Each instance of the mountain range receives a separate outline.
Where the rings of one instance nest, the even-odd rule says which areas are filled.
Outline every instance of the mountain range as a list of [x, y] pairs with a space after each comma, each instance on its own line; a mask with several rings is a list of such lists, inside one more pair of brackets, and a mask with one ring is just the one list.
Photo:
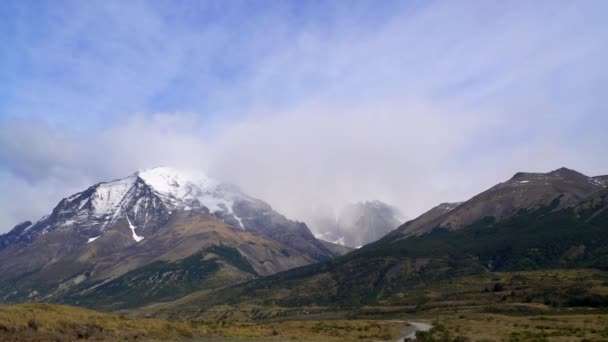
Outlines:
[[[162, 167], [141, 171], [121, 179], [96, 184], [83, 191], [61, 200], [51, 213], [34, 222], [21, 223], [0, 238], [0, 298], [4, 303], [28, 300], [63, 300], [80, 297], [107, 289], [112, 292], [118, 306], [127, 306], [136, 301], [127, 298], [132, 291], [143, 298], [138, 305], [146, 301], [175, 298], [194, 290], [239, 282], [299, 266], [326, 260], [348, 252], [348, 248], [316, 239], [304, 223], [290, 220], [272, 209], [267, 203], [243, 193], [235, 186], [219, 182], [199, 172], [188, 172], [167, 167]], [[154, 278], [154, 287], [137, 281], [147, 277]], [[141, 287], [154, 292], [155, 295], [137, 290]]]
[[416, 305], [421, 298], [407, 296], [410, 291], [426, 284], [442, 283], [458, 277], [493, 272], [507, 272], [567, 268], [585, 268], [608, 269], [608, 176], [589, 177], [572, 170], [562, 168], [548, 173], [520, 173], [464, 202], [458, 203], [443, 203], [415, 219], [407, 222], [381, 239], [345, 255], [326, 262], [301, 267], [214, 291], [210, 295], [198, 294], [179, 302], [179, 309], [171, 305], [164, 306], [157, 314], [179, 317], [198, 317], [217, 305], [280, 307], [321, 307], [350, 308], [365, 305]]
[[[2, 302], [51, 301], [108, 310], [148, 307], [146, 313], [175, 317], [197, 318], [218, 307], [353, 307], [391, 303], [412, 304], [408, 291], [418, 286], [476, 274], [562, 268], [608, 268], [608, 176], [590, 177], [566, 168], [544, 173], [519, 173], [464, 202], [441, 204], [392, 230], [378, 240], [356, 250], [317, 239], [304, 223], [290, 220], [272, 209], [268, 204], [244, 193], [234, 186], [218, 182], [198, 173], [188, 173], [170, 168], [157, 168], [138, 172], [120, 180], [97, 184], [60, 202], [51, 213], [34, 223], [24, 222], [0, 238], [0, 298]], [[362, 228], [349, 238], [349, 245], [374, 240], [368, 228], [386, 229], [400, 217], [395, 209], [380, 202], [367, 202], [349, 206], [336, 218], [326, 219], [326, 227], [353, 226]], [[338, 229], [328, 229], [335, 237], [347, 239]]]

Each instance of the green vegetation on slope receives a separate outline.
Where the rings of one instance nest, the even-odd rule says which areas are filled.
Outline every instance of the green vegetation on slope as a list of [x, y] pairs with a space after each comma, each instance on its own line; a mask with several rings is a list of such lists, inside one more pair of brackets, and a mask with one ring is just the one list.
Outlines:
[[360, 254], [365, 257], [436, 258], [447, 257], [454, 260], [474, 258], [478, 264], [490, 270], [504, 271], [564, 267], [585, 267], [608, 268], [608, 226], [601, 215], [590, 222], [572, 209], [553, 211], [559, 203], [559, 199], [555, 199], [551, 205], [530, 211], [523, 210], [517, 215], [510, 219], [496, 223], [492, 217], [485, 218], [466, 228], [455, 231], [437, 228], [430, 234], [394, 241], [386, 241], [372, 245]]
[[393, 340], [399, 336], [403, 323], [365, 320], [351, 321], [344, 320], [322, 321], [293, 321], [261, 323], [246, 323], [217, 321], [213, 322], [173, 321], [146, 318], [140, 319], [67, 306], [50, 304], [22, 304], [9, 306], [0, 306], [0, 341], [68, 341], [83, 340], [128, 341], [140, 340], [149, 341], [183, 341], [187, 340], [220, 341], [283, 341], [287, 340], [306, 341], [376, 341]]
[[207, 252], [215, 254], [225, 261], [243, 271], [255, 275], [257, 275], [250, 263], [245, 259], [237, 249], [232, 247], [221, 245], [214, 245], [205, 249], [205, 252]]
[[371, 304], [412, 287], [462, 276], [497, 271], [516, 271], [561, 268], [578, 268], [582, 267], [608, 269], [608, 211], [601, 211], [605, 206], [605, 197], [601, 197], [601, 204], [590, 205], [587, 210], [573, 208], [558, 210], [559, 198], [555, 199], [550, 205], [532, 210], [522, 210], [512, 218], [499, 222], [491, 218], [485, 218], [468, 227], [455, 231], [436, 229], [429, 234], [397, 240], [385, 239], [344, 256], [327, 262], [294, 269], [217, 292], [205, 305], [236, 304], [245, 301], [254, 301], [261, 305], [276, 305], [284, 307], [310, 305], [341, 307], [354, 307]]
[[[177, 299], [195, 291], [203, 289], [224, 286], [224, 281], [239, 282], [252, 278], [256, 274], [249, 262], [241, 255], [237, 249], [231, 247], [214, 245], [179, 261], [173, 262], [159, 260], [129, 272], [111, 281], [99, 285], [90, 292], [83, 294], [78, 294], [66, 300], [67, 303], [96, 308], [112, 309], [137, 307], [149, 303], [167, 301]], [[223, 265], [229, 265], [235, 268], [226, 267]]]

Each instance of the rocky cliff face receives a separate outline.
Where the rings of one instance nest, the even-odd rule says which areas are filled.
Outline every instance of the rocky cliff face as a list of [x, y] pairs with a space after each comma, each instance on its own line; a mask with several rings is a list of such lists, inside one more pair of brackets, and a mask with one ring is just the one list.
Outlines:
[[350, 247], [357, 248], [375, 241], [396, 228], [404, 222], [404, 216], [397, 208], [379, 201], [370, 201], [366, 202], [353, 203], [345, 206], [336, 214], [328, 213], [317, 213], [311, 221], [311, 225], [317, 236], [322, 239]]

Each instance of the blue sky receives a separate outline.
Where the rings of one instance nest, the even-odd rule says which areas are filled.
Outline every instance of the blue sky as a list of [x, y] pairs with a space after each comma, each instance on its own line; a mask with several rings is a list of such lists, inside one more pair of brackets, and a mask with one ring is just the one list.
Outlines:
[[[258, 80], [266, 63], [282, 50], [298, 44], [298, 40], [320, 43], [330, 39], [352, 39], [371, 34], [398, 12], [406, 12], [416, 7], [387, 1], [377, 4], [370, 2], [333, 2], [301, 1], [287, 2], [280, 1], [256, 3], [250, 1], [116, 2], [95, 2], [16, 1], [6, 3], [2, 9], [2, 39], [6, 48], [3, 54], [4, 83], [0, 105], [2, 115], [11, 118], [40, 118], [53, 125], [78, 129], [92, 129], [109, 124], [123, 116], [138, 112], [146, 113], [179, 111], [196, 112], [206, 117], [231, 113], [237, 117], [244, 114], [242, 109], [260, 101], [277, 105], [288, 105], [309, 96], [327, 81], [326, 70], [310, 70], [294, 79], [270, 70]], [[323, 51], [304, 51], [314, 58], [322, 57]], [[299, 62], [298, 56], [288, 56]]]
[[604, 1], [262, 1], [4, 1], [0, 7], [0, 190], [4, 194], [0, 200], [0, 233], [22, 220], [35, 219], [51, 210], [58, 200], [93, 183], [124, 176], [140, 168], [163, 164], [203, 168], [215, 177], [234, 182], [293, 217], [305, 219], [309, 208], [326, 204], [338, 206], [346, 201], [380, 199], [396, 204], [411, 217], [440, 202], [465, 199], [521, 170], [548, 171], [564, 165], [592, 175], [608, 173], [607, 103], [608, 3]]

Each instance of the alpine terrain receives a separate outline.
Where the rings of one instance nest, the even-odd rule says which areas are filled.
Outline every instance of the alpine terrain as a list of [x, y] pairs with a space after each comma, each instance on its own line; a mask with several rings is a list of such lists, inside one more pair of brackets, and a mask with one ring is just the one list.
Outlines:
[[234, 186], [216, 181], [199, 172], [189, 172], [166, 167], [140, 171], [123, 179], [96, 184], [83, 191], [63, 199], [49, 214], [34, 222], [24, 222], [0, 237], [0, 302], [53, 301], [108, 308], [140, 306], [150, 302], [175, 299], [200, 289], [217, 287], [241, 282], [292, 268], [330, 259], [346, 252], [346, 248], [316, 239], [304, 223], [290, 220], [273, 210], [270, 205], [244, 193]]
[[[445, 306], [452, 307], [478, 305], [480, 293], [500, 292], [512, 285], [511, 297], [486, 296], [487, 306], [510, 301], [562, 306], [576, 306], [585, 303], [592, 306], [608, 305], [608, 298], [604, 293], [608, 279], [601, 273], [578, 273], [581, 279], [597, 279], [580, 289], [570, 273], [564, 273], [562, 281], [550, 282], [541, 274], [531, 273], [506, 283], [495, 284], [514, 272], [537, 272], [541, 270], [580, 269], [608, 270], [608, 187], [606, 176], [589, 177], [573, 170], [562, 168], [548, 173], [518, 173], [511, 178], [462, 203], [444, 203], [413, 220], [407, 222], [378, 241], [341, 257], [322, 263], [305, 266], [216, 291], [209, 296], [201, 294], [179, 304], [179, 312], [171, 305], [159, 311], [166, 315], [195, 317], [209, 314], [209, 309], [221, 304], [231, 303], [240, 307], [247, 305], [274, 305], [286, 308], [307, 307], [357, 308], [364, 305], [397, 306], [394, 310], [421, 311], [424, 303], [429, 302], [428, 310]], [[454, 302], [455, 298], [470, 298], [471, 302]]]
[[398, 208], [376, 200], [348, 204], [335, 214], [331, 212], [320, 210], [312, 218], [309, 223], [316, 237], [339, 244], [355, 248], [359, 248], [364, 245], [368, 244], [377, 240], [404, 223], [404, 216]]

